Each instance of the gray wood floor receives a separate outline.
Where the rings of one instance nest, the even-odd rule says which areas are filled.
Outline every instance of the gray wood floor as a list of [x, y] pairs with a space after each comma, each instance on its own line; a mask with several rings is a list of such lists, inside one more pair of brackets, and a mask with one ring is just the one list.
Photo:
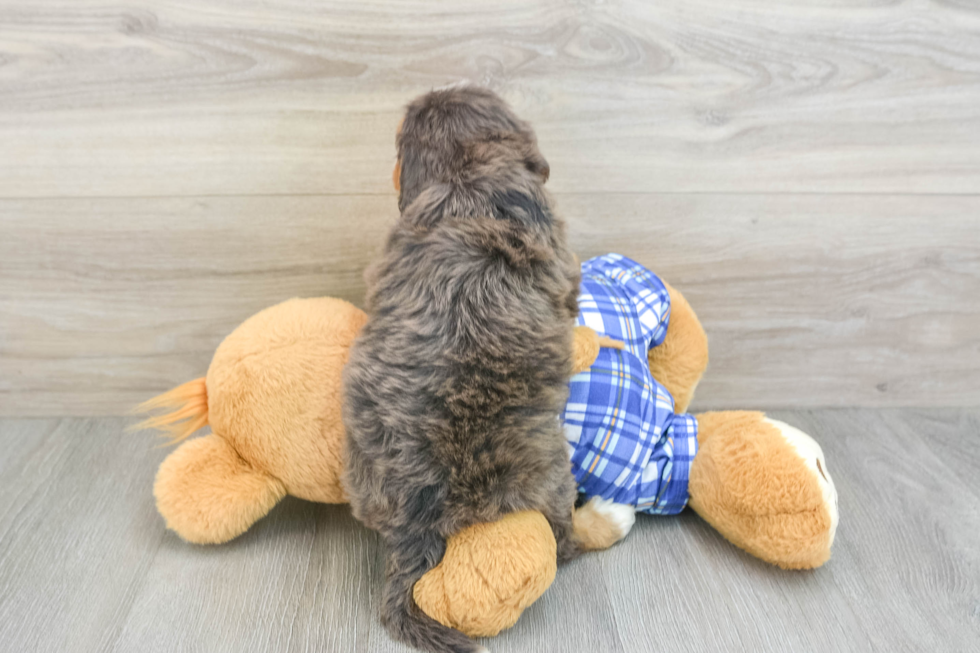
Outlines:
[[[840, 496], [841, 524], [830, 563], [815, 572], [791, 573], [772, 568], [731, 547], [692, 513], [673, 518], [642, 517], [627, 540], [612, 550], [587, 556], [559, 570], [557, 581], [512, 630], [486, 642], [494, 653], [556, 651], [980, 651], [980, 409], [827, 409], [772, 413], [810, 432], [823, 444]], [[0, 649], [13, 652], [133, 652], [400, 651], [379, 626], [375, 606], [381, 582], [380, 549], [376, 537], [353, 520], [346, 508], [288, 500], [238, 541], [219, 547], [192, 547], [165, 530], [153, 507], [151, 485], [155, 468], [166, 454], [147, 435], [124, 435], [122, 418], [0, 420], [0, 618]]]

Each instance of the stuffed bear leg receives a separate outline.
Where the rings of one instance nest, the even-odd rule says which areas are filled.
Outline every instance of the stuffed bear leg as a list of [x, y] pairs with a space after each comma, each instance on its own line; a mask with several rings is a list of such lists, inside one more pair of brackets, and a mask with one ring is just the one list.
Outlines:
[[158, 510], [165, 520], [167, 526], [188, 542], [203, 544], [225, 543], [243, 533], [253, 524], [268, 513], [286, 494], [283, 483], [268, 474], [253, 468], [239, 457], [234, 448], [218, 435], [212, 434], [187, 441], [169, 455], [161, 465], [157, 474], [154, 489]]
[[557, 550], [555, 538], [547, 521], [539, 511], [525, 511], [509, 514], [495, 522], [470, 526], [449, 538], [443, 560], [416, 583], [413, 591], [416, 602], [424, 612], [444, 625], [457, 629], [471, 637], [490, 637], [514, 625], [526, 607], [538, 599], [554, 580], [557, 568]]
[[697, 414], [699, 448], [691, 467], [689, 483], [690, 506], [732, 543], [761, 559], [787, 569], [805, 569], [819, 567], [829, 558], [838, 520], [836, 491], [820, 447], [813, 439], [791, 426], [767, 418], [760, 412], [729, 411]]
[[675, 402], [675, 412], [680, 413], [686, 412], [699, 382], [708, 364], [708, 346], [707, 337], [693, 309], [681, 293], [665, 283], [671, 302], [667, 334], [662, 344], [650, 349], [648, 356], [651, 375], [669, 391]]

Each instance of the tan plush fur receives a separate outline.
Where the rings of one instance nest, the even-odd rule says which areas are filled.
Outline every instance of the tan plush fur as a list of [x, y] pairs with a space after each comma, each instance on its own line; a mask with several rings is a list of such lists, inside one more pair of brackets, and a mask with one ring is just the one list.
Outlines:
[[668, 389], [675, 401], [675, 411], [679, 413], [686, 412], [698, 383], [708, 364], [708, 348], [707, 337], [691, 306], [682, 294], [666, 283], [671, 301], [671, 309], [667, 336], [661, 345], [651, 349], [648, 356], [652, 376]]
[[802, 569], [820, 566], [830, 557], [831, 520], [818, 483], [775, 427], [763, 421], [764, 415], [759, 412], [726, 411], [697, 415], [699, 449], [690, 473], [689, 487], [691, 507], [730, 541], [756, 556], [786, 569]]
[[264, 515], [286, 494], [324, 503], [346, 503], [340, 480], [345, 432], [340, 416], [340, 377], [350, 344], [366, 319], [363, 311], [340, 299], [293, 299], [269, 308], [249, 318], [219, 345], [205, 379], [193, 381], [144, 404], [142, 408], [179, 406], [176, 411], [144, 421], [143, 425], [167, 430], [175, 439], [182, 439], [210, 421], [213, 435], [185, 443], [160, 466], [155, 489], [158, 508], [169, 526], [185, 539], [197, 543], [221, 543], [236, 537]]
[[573, 526], [576, 533], [580, 538], [585, 549], [590, 551], [603, 550], [611, 547], [625, 536], [625, 531], [614, 521], [600, 511], [595, 510], [592, 501], [576, 509], [573, 515]]
[[286, 495], [286, 489], [280, 481], [243, 461], [227, 440], [212, 434], [185, 442], [162, 463], [157, 475], [154, 490], [159, 511], [165, 518], [167, 527], [180, 533], [185, 540], [202, 544], [223, 543], [243, 533]]
[[[417, 604], [428, 614], [440, 622], [472, 636], [493, 636], [514, 624], [524, 609], [536, 600], [553, 582], [557, 570], [555, 541], [544, 515], [534, 510], [509, 514], [496, 522], [474, 526], [450, 538], [443, 562], [428, 573], [415, 585], [414, 593]], [[471, 564], [457, 564], [460, 559], [468, 559]]]
[[594, 330], [585, 326], [576, 326], [574, 336], [572, 363], [573, 374], [577, 374], [588, 369], [595, 361], [601, 348], [606, 347], [624, 350], [625, 344], [604, 336], [600, 337]]
[[160, 430], [168, 435], [172, 444], [182, 441], [208, 423], [208, 411], [205, 378], [201, 377], [183, 384], [169, 391], [140, 404], [134, 409], [134, 413], [144, 413], [159, 409], [177, 409], [172, 412], [151, 417], [129, 427], [129, 431], [152, 429]]
[[347, 501], [340, 483], [344, 444], [344, 428], [341, 418], [340, 378], [352, 342], [367, 318], [363, 312], [347, 302], [331, 298], [289, 300], [252, 316], [220, 344], [206, 376], [212, 430], [228, 440], [243, 459], [279, 479], [291, 495], [312, 501], [328, 503], [342, 503]]
[[[211, 420], [212, 434], [183, 443], [161, 464], [154, 489], [158, 509], [169, 527], [187, 541], [203, 544], [224, 543], [240, 535], [287, 494], [329, 504], [346, 501], [339, 481], [342, 470], [343, 426], [340, 417], [340, 377], [350, 343], [366, 319], [362, 311], [339, 299], [294, 299], [265, 310], [245, 321], [218, 347], [206, 379], [192, 381], [145, 404], [142, 408], [176, 408], [172, 412], [149, 419], [144, 424], [184, 438]], [[452, 537], [441, 565], [415, 587], [416, 600], [434, 611], [440, 621], [471, 636], [492, 635], [513, 624], [526, 606], [535, 601], [552, 582], [556, 567], [556, 543], [543, 514], [515, 513], [498, 522], [471, 527]]]
[[[189, 542], [220, 543], [235, 538], [263, 516], [287, 493], [316, 501], [335, 503], [345, 501], [339, 482], [344, 441], [340, 412], [340, 377], [350, 343], [363, 324], [365, 314], [345, 301], [324, 298], [292, 300], [267, 309], [245, 321], [219, 346], [204, 382], [198, 379], [148, 403], [149, 407], [175, 409], [149, 423], [176, 438], [185, 437], [210, 420], [213, 434], [183, 443], [161, 465], [154, 490], [158, 507], [168, 526]], [[698, 415], [701, 447], [690, 472], [691, 506], [729, 540], [762, 559], [786, 568], [816, 567], [829, 557], [830, 525], [813, 476], [773, 426], [762, 421], [760, 413], [725, 412]], [[432, 617], [471, 636], [492, 635], [509, 626], [553, 581], [556, 564], [556, 542], [542, 514], [514, 513], [495, 523], [476, 525], [450, 538], [443, 561], [414, 587], [415, 600]], [[674, 396], [690, 397], [707, 361], [707, 343], [696, 317], [680, 293], [671, 288], [672, 316], [665, 343], [650, 357], [660, 379], [669, 379]], [[592, 363], [602, 344], [592, 330], [576, 330], [577, 369]], [[590, 549], [613, 543], [613, 533], [603, 541], [590, 541]], [[600, 532], [584, 526], [581, 532]]]

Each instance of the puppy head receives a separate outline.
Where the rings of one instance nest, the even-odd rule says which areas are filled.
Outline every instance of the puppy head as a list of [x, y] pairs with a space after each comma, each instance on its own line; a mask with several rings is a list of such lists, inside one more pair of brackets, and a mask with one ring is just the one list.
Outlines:
[[467, 86], [433, 91], [418, 98], [409, 105], [397, 135], [398, 160], [393, 174], [396, 189], [399, 193], [399, 207], [402, 211], [428, 186], [443, 183], [467, 183], [480, 176], [524, 172], [535, 176], [544, 184], [550, 173], [549, 165], [539, 151], [535, 134], [527, 123], [519, 119], [502, 99], [487, 89]]

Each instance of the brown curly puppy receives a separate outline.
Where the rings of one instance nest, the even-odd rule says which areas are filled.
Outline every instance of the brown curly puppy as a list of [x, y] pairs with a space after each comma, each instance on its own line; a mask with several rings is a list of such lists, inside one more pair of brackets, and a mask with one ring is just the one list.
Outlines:
[[511, 511], [540, 510], [552, 525], [561, 562], [575, 557], [583, 548], [571, 522], [576, 489], [558, 416], [567, 395], [580, 272], [544, 187], [550, 168], [538, 149], [534, 133], [500, 98], [486, 90], [468, 87], [430, 92], [410, 104], [397, 137], [401, 216], [388, 237], [383, 255], [369, 274], [368, 322], [353, 347], [345, 371], [345, 421], [348, 435], [345, 485], [356, 517], [382, 535], [387, 545], [386, 583], [382, 601], [382, 621], [396, 639], [435, 652], [472, 652], [481, 648], [462, 633], [439, 624], [420, 611], [413, 598], [413, 585], [442, 559], [447, 537], [474, 523], [495, 521]]

